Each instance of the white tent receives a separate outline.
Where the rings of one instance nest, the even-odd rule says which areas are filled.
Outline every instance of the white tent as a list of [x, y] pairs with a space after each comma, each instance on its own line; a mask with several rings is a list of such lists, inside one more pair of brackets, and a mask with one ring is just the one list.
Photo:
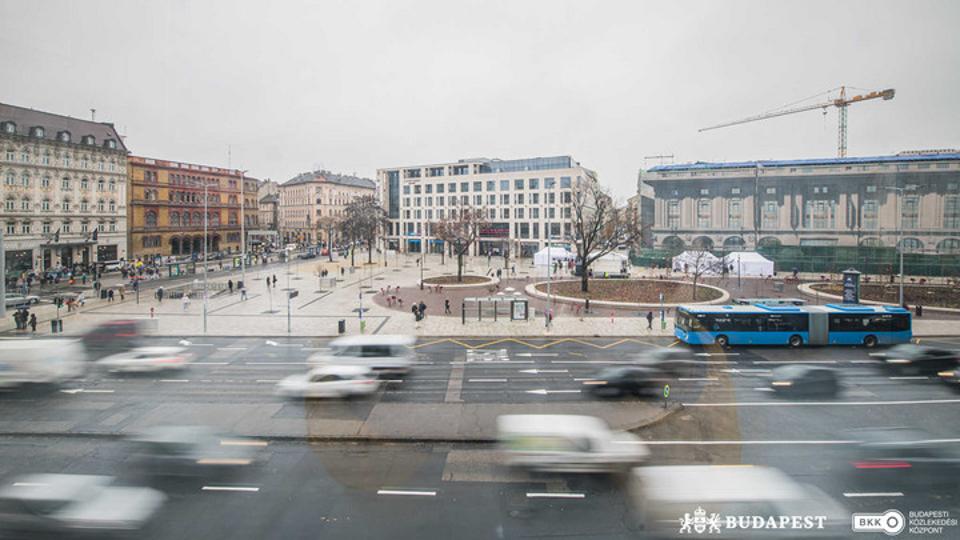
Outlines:
[[571, 252], [561, 247], [542, 248], [540, 251], [534, 254], [534, 264], [537, 266], [549, 266], [553, 262], [562, 262], [576, 258]]
[[590, 268], [595, 274], [604, 272], [611, 273], [619, 273], [623, 272], [629, 268], [629, 261], [627, 256], [623, 254], [615, 252], [610, 252], [598, 258], [591, 263]]
[[721, 260], [708, 251], [686, 251], [674, 257], [672, 261], [672, 267], [674, 271], [694, 273], [699, 267], [699, 272], [706, 275], [716, 275], [722, 272]]
[[725, 263], [731, 276], [736, 275], [756, 277], [772, 276], [774, 273], [774, 263], [757, 252], [731, 252], [725, 256]]

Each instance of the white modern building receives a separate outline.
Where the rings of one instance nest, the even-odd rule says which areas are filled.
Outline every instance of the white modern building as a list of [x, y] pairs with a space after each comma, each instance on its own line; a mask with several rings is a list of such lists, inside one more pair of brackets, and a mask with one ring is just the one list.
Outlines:
[[13, 276], [26, 271], [127, 258], [127, 151], [121, 138], [112, 124], [89, 121], [0, 103], [0, 197], [3, 201], [0, 217], [3, 226], [7, 276]]
[[378, 170], [377, 175], [381, 202], [387, 211], [390, 222], [386, 238], [386, 248], [411, 253], [441, 253], [445, 248], [442, 241], [433, 234], [436, 223], [448, 217], [450, 211], [465, 207], [482, 209], [486, 213], [487, 223], [471, 250], [472, 255], [498, 255], [507, 253], [528, 258], [546, 245], [548, 234], [555, 245], [568, 244], [572, 234], [572, 190], [580, 181], [596, 181], [596, 173], [583, 167], [570, 156], [556, 156], [507, 160], [479, 158], [427, 165], [384, 168]]

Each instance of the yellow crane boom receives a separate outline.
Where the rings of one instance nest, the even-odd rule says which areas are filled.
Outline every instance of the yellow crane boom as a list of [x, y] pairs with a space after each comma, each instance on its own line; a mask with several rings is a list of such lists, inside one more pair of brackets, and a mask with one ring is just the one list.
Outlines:
[[839, 111], [838, 140], [838, 157], [845, 157], [847, 148], [847, 107], [852, 104], [875, 99], [890, 100], [895, 97], [895, 90], [891, 88], [877, 91], [873, 91], [847, 98], [845, 86], [841, 86], [839, 96], [834, 99], [819, 103], [803, 106], [776, 110], [733, 121], [726, 122], [700, 129], [700, 132], [772, 118], [818, 109], [825, 110], [829, 107], [836, 107]]

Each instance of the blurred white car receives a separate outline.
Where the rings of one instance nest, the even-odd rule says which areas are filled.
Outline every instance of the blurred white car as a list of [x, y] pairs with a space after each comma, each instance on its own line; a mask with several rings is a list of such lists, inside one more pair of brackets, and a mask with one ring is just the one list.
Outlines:
[[96, 361], [97, 366], [108, 371], [119, 372], [150, 372], [185, 368], [192, 359], [192, 354], [182, 347], [140, 347], [127, 351], [107, 356]]
[[131, 530], [140, 529], [159, 509], [167, 498], [160, 491], [143, 487], [121, 487], [111, 485], [113, 478], [106, 476], [59, 474], [36, 474], [19, 477], [0, 491], [0, 530], [24, 533], [63, 533], [65, 529], [80, 529], [88, 531]]
[[589, 416], [565, 415], [502, 415], [497, 418], [498, 437], [501, 447], [507, 454], [507, 463], [512, 466], [528, 470], [558, 472], [624, 472], [646, 460], [650, 451], [638, 438], [629, 433], [611, 431], [603, 420]]
[[316, 353], [308, 359], [309, 363], [320, 366], [325, 365], [342, 365], [363, 366], [375, 371], [398, 372], [404, 372], [410, 369], [414, 362], [414, 351], [410, 348], [415, 342], [415, 338], [407, 336], [393, 335], [363, 335], [339, 338], [329, 342], [329, 350]]
[[369, 368], [361, 366], [340, 365], [317, 367], [305, 374], [292, 375], [280, 381], [276, 388], [278, 394], [287, 397], [309, 398], [346, 397], [357, 395], [367, 395], [379, 390], [380, 382]]
[[[719, 466], [650, 466], [633, 469], [629, 487], [637, 514], [647, 535], [653, 538], [683, 538], [710, 534], [730, 538], [846, 538], [850, 532], [850, 515], [843, 506], [815, 487], [798, 483], [776, 468], [745, 465]], [[800, 521], [794, 521], [793, 516], [800, 516]]]

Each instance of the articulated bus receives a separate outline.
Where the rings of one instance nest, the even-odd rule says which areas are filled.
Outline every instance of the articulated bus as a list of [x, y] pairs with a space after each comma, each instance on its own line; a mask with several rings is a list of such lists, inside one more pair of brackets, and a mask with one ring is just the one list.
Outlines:
[[862, 345], [868, 347], [909, 342], [912, 337], [912, 323], [910, 311], [899, 307], [850, 304], [829, 304], [821, 306], [772, 306], [756, 304], [752, 305], [728, 305], [678, 306], [675, 324], [675, 337], [686, 343], [696, 345], [716, 344], [721, 345], [788, 345], [795, 347], [806, 345]]

